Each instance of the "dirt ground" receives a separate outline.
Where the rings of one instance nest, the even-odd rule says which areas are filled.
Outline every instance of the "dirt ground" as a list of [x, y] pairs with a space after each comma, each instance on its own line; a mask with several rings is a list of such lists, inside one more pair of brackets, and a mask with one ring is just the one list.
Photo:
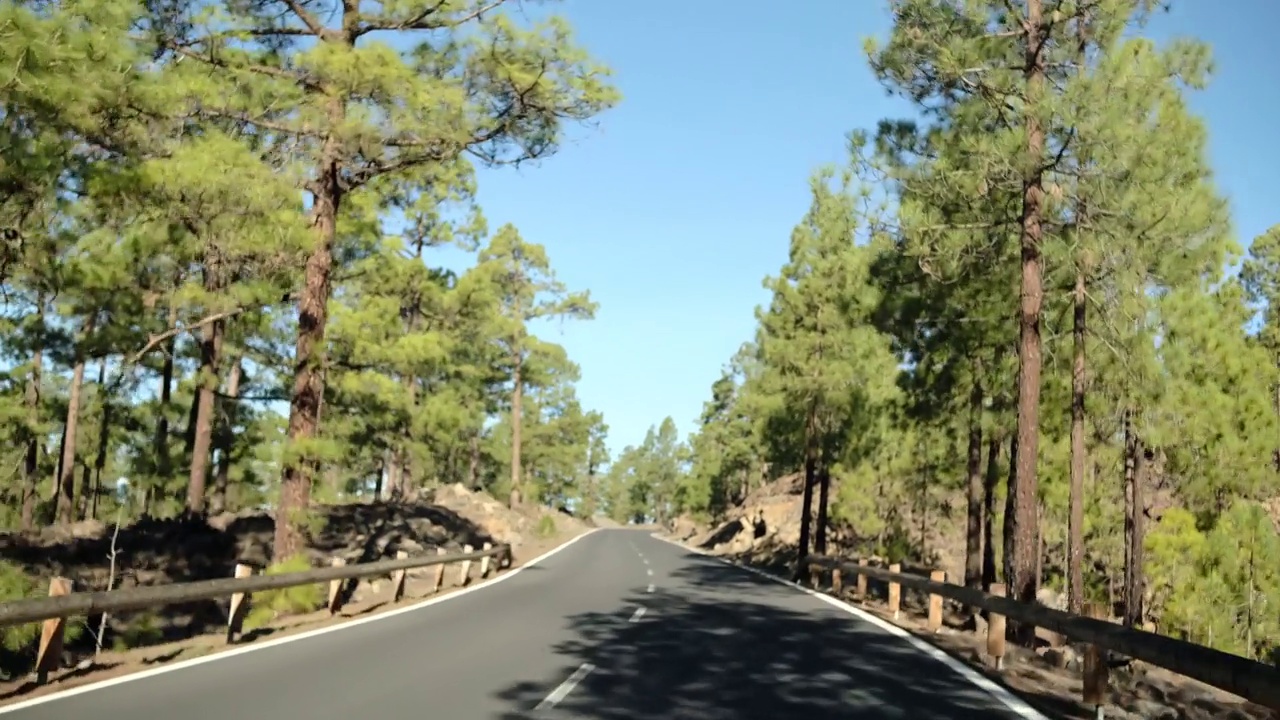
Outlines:
[[[995, 670], [986, 651], [986, 624], [960, 614], [958, 605], [947, 605], [943, 627], [937, 634], [927, 631], [927, 598], [904, 588], [899, 618], [893, 619], [887, 608], [887, 587], [869, 579], [866, 598], [859, 600], [854, 597], [854, 579], [846, 579], [839, 598], [934, 645], [1007, 688], [1052, 720], [1093, 720], [1095, 708], [1081, 704], [1082, 683], [1079, 656], [1071, 647], [1041, 648], [1035, 652], [1009, 645], [1001, 670]], [[1280, 714], [1185, 677], [1139, 663], [1133, 668], [1112, 670], [1105, 717], [1115, 720], [1280, 720]], [[765, 542], [746, 550], [730, 551], [726, 545], [710, 554], [781, 577], [789, 576], [794, 549], [785, 545]], [[819, 585], [824, 592], [834, 596], [828, 577]], [[705, 553], [709, 550], [686, 538], [680, 541]]]
[[[440, 593], [434, 593], [435, 567], [408, 571], [404, 599], [393, 605], [390, 577], [361, 580], [340, 612], [331, 617], [326, 610], [278, 618], [243, 634], [232, 646], [225, 641], [226, 601], [213, 601], [112, 618], [103, 651], [94, 658], [91, 632], [85, 632], [63, 652], [61, 668], [41, 687], [25, 672], [15, 672], [0, 681], [0, 706], [147, 669], [160, 664], [190, 659], [270, 638], [278, 638], [376, 614], [434, 596], [452, 593], [464, 586], [460, 563], [447, 565]], [[207, 523], [152, 522], [119, 529], [77, 527], [59, 534], [0, 535], [0, 557], [21, 566], [38, 579], [59, 575], [72, 578], [76, 589], [105, 589], [112, 547], [116, 554], [116, 588], [230, 576], [236, 562], [264, 565], [272, 526], [269, 516], [247, 514], [210, 519]], [[513, 511], [486, 494], [450, 485], [417, 503], [396, 505], [340, 505], [319, 509], [326, 519], [322, 529], [312, 535], [309, 549], [314, 565], [326, 564], [329, 557], [345, 557], [350, 564], [394, 557], [396, 550], [434, 554], [436, 546], [459, 552], [465, 543], [479, 549], [486, 542], [511, 544], [514, 568], [586, 532], [592, 525], [545, 507]], [[110, 649], [143, 614], [156, 629], [153, 641], [125, 649]], [[465, 585], [479, 582], [480, 563], [472, 561]], [[91, 618], [83, 625], [96, 630], [98, 618]]]

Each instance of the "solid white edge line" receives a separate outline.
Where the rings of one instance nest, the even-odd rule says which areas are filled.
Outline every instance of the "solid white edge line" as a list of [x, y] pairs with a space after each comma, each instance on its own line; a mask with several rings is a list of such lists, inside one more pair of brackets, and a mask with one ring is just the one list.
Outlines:
[[584, 663], [578, 668], [534, 708], [535, 711], [553, 708], [560, 702], [589, 674], [594, 670], [595, 666], [590, 663]]
[[1011, 711], [1025, 720], [1050, 720], [1046, 716], [1005, 688], [933, 645], [900, 627], [836, 598], [751, 567], [738, 564], [700, 549], [690, 547], [653, 532], [652, 537], [693, 553], [716, 560], [730, 567], [736, 568], [800, 591], [826, 603], [905, 641], [918, 651], [944, 665], [972, 684], [994, 697]]
[[0, 707], [0, 715], [16, 712], [35, 706], [107, 688], [156, 676], [277, 646], [355, 627], [412, 612], [498, 584], [510, 578], [569, 547], [584, 538], [602, 529], [592, 528], [543, 554], [491, 579], [454, 591], [448, 594], [431, 598], [406, 606], [324, 627], [219, 652], [163, 666], [60, 691], [43, 696]]
[[628, 622], [634, 623], [638, 622], [642, 618], [646, 612], [646, 608], [642, 606], [636, 609], [630, 618]]

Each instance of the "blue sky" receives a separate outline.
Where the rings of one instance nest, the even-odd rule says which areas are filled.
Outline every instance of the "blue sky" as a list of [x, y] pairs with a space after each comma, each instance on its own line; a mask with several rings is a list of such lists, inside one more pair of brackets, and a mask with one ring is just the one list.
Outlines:
[[[888, 33], [889, 19], [881, 0], [795, 0], [785, 3], [756, 0], [566, 0], [558, 4], [590, 51], [614, 69], [624, 102], [556, 156], [535, 166], [481, 172], [479, 200], [492, 228], [512, 221], [529, 241], [544, 244], [561, 278], [573, 289], [589, 288], [602, 308], [594, 321], [567, 325], [547, 338], [562, 343], [583, 369], [578, 393], [584, 404], [605, 413], [613, 452], [641, 441], [648, 427], [671, 415], [683, 433], [690, 432], [724, 363], [754, 331], [753, 307], [768, 300], [760, 282], [785, 260], [789, 233], [808, 205], [806, 177], [819, 164], [841, 160], [845, 132], [909, 113], [905, 106], [888, 98], [867, 69], [861, 38]], [[1173, 12], [1156, 21], [1152, 36], [1193, 35], [1213, 44], [1218, 69], [1212, 86], [1193, 100], [1212, 131], [1212, 160], [1223, 190], [1231, 199], [1242, 244], [1280, 220], [1280, 198], [1274, 180], [1280, 149], [1267, 142], [1280, 111], [1280, 67], [1266, 50], [1280, 21], [1280, 2], [1273, 0], [1176, 0]]]

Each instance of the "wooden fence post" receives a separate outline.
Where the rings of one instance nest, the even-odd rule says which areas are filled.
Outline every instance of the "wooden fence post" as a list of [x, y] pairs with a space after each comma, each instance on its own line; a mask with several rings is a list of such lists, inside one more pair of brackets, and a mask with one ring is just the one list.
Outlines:
[[[66, 618], [50, 618], [42, 623], [36, 663], [36, 682], [38, 686], [47, 683], [50, 671], [56, 670], [61, 664]], [[65, 596], [71, 593], [73, 583], [68, 577], [52, 577], [48, 593], [49, 597]]]
[[[492, 556], [487, 555], [481, 560], [480, 571], [480, 577], [483, 579], [488, 577], [490, 571]], [[488, 542], [484, 542], [482, 549], [486, 552], [492, 551], [492, 543]]]
[[[859, 573], [856, 579], [856, 584], [855, 597], [859, 600], [865, 600], [867, 589], [867, 577], [864, 573]], [[858, 559], [858, 565], [864, 567], [868, 565], [868, 559], [863, 557]]]
[[[888, 586], [888, 600], [889, 610], [894, 620], [898, 620], [900, 609], [901, 587], [897, 582], [891, 581]], [[889, 571], [896, 574], [901, 572], [901, 567], [900, 563], [892, 563], [889, 567]]]
[[[226, 638], [228, 644], [233, 643], [241, 632], [244, 619], [248, 609], [249, 597], [244, 593], [233, 593], [230, 602], [228, 624]], [[254, 568], [250, 565], [238, 563], [234, 568], [234, 578], [246, 578], [254, 575]]]
[[[462, 561], [459, 577], [459, 586], [464, 587], [468, 584], [470, 572], [471, 560]], [[469, 543], [463, 546], [464, 553], [470, 553], [474, 552], [474, 548]]]
[[838, 566], [832, 569], [832, 592], [835, 597], [839, 598], [842, 592], [842, 575], [841, 570]]
[[[936, 633], [941, 629], [942, 621], [943, 597], [931, 592], [929, 596], [928, 617], [928, 630], [932, 633]], [[936, 583], [946, 583], [946, 573], [942, 570], [935, 570], [931, 572], [930, 579]]]
[[[392, 576], [393, 597], [391, 603], [397, 603], [404, 597], [407, 573], [406, 569], [394, 570]], [[407, 559], [408, 555], [407, 551], [400, 550], [396, 552], [396, 559]]]
[[[1004, 654], [1005, 656], [1006, 623], [1004, 615], [993, 612], [988, 612], [988, 630], [987, 643], [988, 653], [993, 659], [995, 670], [1002, 669]], [[999, 597], [1004, 597], [1006, 592], [1004, 583], [992, 583], [989, 594]]]
[[[446, 563], [441, 563], [436, 566], [436, 574], [433, 592], [438, 592], [441, 590], [446, 567]], [[436, 552], [437, 556], [442, 556], [446, 554], [444, 547], [437, 547]]]
[[[345, 581], [340, 579], [336, 579], [329, 582], [328, 599], [328, 610], [331, 615], [335, 615], [341, 609], [342, 603], [341, 593]], [[347, 561], [341, 557], [334, 557], [331, 561], [332, 567], [344, 567]]]
[[[1109, 669], [1105, 651], [1096, 645], [1088, 644], [1085, 648], [1083, 660], [1083, 703], [1093, 706], [1097, 718], [1103, 718], [1109, 679]], [[1086, 603], [1085, 614], [1089, 618], [1101, 619], [1104, 615], [1102, 606], [1098, 603]]]

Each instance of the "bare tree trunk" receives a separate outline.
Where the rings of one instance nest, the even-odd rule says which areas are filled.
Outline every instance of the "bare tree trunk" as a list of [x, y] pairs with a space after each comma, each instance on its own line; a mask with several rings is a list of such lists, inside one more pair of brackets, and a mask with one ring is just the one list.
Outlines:
[[243, 371], [243, 360], [238, 358], [231, 364], [225, 396], [219, 404], [222, 408], [217, 441], [218, 460], [213, 491], [210, 500], [210, 513], [216, 515], [226, 511], [230, 469], [232, 464], [232, 448], [234, 440], [234, 423], [236, 418], [238, 393]]
[[[172, 473], [172, 459], [170, 453], [170, 426], [169, 415], [172, 403], [171, 395], [175, 369], [176, 335], [167, 341], [164, 346], [164, 358], [161, 372], [159, 417], [157, 422], [155, 442], [155, 451], [157, 475], [164, 482], [168, 482]], [[171, 330], [176, 327], [178, 318], [178, 309], [176, 301], [171, 301], [169, 307], [167, 329]]]
[[[315, 245], [306, 264], [298, 311], [298, 327], [295, 350], [295, 374], [287, 431], [288, 442], [305, 442], [317, 436], [324, 388], [323, 365], [324, 339], [327, 320], [327, 304], [331, 294], [333, 254], [339, 205], [343, 196], [340, 164], [341, 140], [333, 134], [325, 139], [316, 178], [308, 184], [313, 200], [311, 219]], [[301, 458], [286, 465], [283, 472], [275, 524], [273, 556], [277, 561], [289, 558], [303, 551], [304, 539], [300, 525], [309, 506], [313, 479], [316, 472], [315, 462], [309, 458]], [[345, 120], [345, 108], [340, 98], [331, 96], [327, 109], [329, 127], [336, 128]], [[354, 36], [347, 32], [341, 42], [354, 46]]]
[[[201, 365], [197, 373], [197, 403], [195, 432], [187, 487], [186, 510], [190, 515], [201, 516], [205, 514], [205, 492], [210, 463], [214, 428], [215, 390], [219, 383], [219, 367], [225, 332], [225, 321], [217, 320], [202, 327], [201, 356]], [[213, 291], [221, 289], [221, 285], [216, 276], [218, 271], [215, 267], [207, 269], [206, 289]]]
[[[1037, 594], [1035, 571], [1036, 561], [1038, 489], [1037, 474], [1042, 341], [1040, 326], [1043, 300], [1042, 235], [1043, 161], [1045, 149], [1045, 132], [1039, 116], [1045, 81], [1045, 68], [1042, 53], [1044, 34], [1041, 0], [1026, 0], [1024, 72], [1026, 95], [1024, 118], [1026, 130], [1025, 164], [1028, 169], [1023, 182], [1023, 206], [1021, 222], [1021, 297], [1020, 304], [1017, 432], [1018, 450], [1014, 463], [1016, 470], [1010, 488], [1012, 513], [1009, 537], [1013, 544], [1005, 552], [1010, 557], [1008, 582], [1009, 598], [1028, 603], [1034, 602]], [[1028, 645], [1033, 641], [1033, 627], [1013, 622], [1013, 637]]]
[[1086, 355], [1085, 336], [1086, 307], [1085, 280], [1083, 273], [1079, 273], [1076, 278], [1073, 319], [1073, 358], [1070, 441], [1071, 445], [1067, 560], [1068, 572], [1068, 611], [1078, 615], [1083, 613], [1084, 601], [1083, 571], [1084, 479], [1086, 461], [1085, 430]]
[[816, 424], [815, 410], [811, 408], [805, 423], [805, 452], [801, 523], [796, 564], [794, 575], [798, 581], [805, 571], [804, 560], [810, 550], [813, 492], [817, 469]]
[[[1084, 612], [1084, 587], [1083, 578], [1084, 476], [1087, 459], [1085, 439], [1086, 393], [1086, 345], [1087, 257], [1082, 251], [1077, 258], [1077, 272], [1073, 296], [1073, 354], [1071, 410], [1069, 506], [1067, 552], [1067, 611], [1079, 615]], [[1088, 37], [1088, 16], [1077, 18], [1079, 74], [1083, 77], [1086, 72]], [[1080, 197], [1077, 209], [1077, 227], [1084, 223], [1088, 214], [1085, 199]]]
[[523, 383], [522, 373], [523, 355], [518, 350], [514, 358], [513, 375], [511, 430], [511, 455], [509, 508], [517, 508], [523, 501], [522, 489], [521, 446]]
[[34, 527], [38, 493], [41, 440], [38, 430], [42, 395], [43, 352], [44, 338], [44, 313], [45, 299], [42, 293], [37, 297], [37, 322], [40, 333], [32, 353], [32, 368], [26, 387], [25, 402], [29, 435], [26, 439], [25, 455], [24, 460], [20, 528], [25, 531], [30, 530]]
[[90, 317], [83, 325], [78, 340], [73, 375], [68, 398], [68, 404], [58, 482], [57, 517], [59, 522], [69, 524], [75, 521], [75, 481], [74, 477], [76, 449], [76, 441], [85, 369], [85, 360], [83, 342], [92, 332], [96, 318]]
[[997, 567], [995, 554], [994, 527], [996, 489], [999, 481], [999, 458], [1003, 440], [999, 437], [994, 435], [988, 439], [988, 458], [983, 486], [983, 559], [982, 582], [983, 589], [989, 591], [992, 584], [997, 582]]
[[980, 361], [975, 359], [973, 370], [974, 375], [969, 404], [967, 458], [967, 511], [965, 585], [969, 587], [980, 587], [983, 579], [983, 545], [985, 489], [982, 468], [983, 433], [982, 428], [982, 407], [984, 395], [980, 378], [982, 370]]
[[480, 439], [479, 430], [469, 438], [468, 477], [468, 487], [473, 490], [478, 490], [480, 487], [479, 469], [480, 465]]
[[1124, 624], [1130, 627], [1139, 627], [1143, 620], [1143, 516], [1145, 508], [1142, 490], [1146, 474], [1145, 445], [1133, 427], [1133, 411], [1125, 411], [1125, 513]]
[[99, 391], [102, 392], [99, 440], [94, 466], [93, 494], [91, 502], [90, 517], [97, 519], [102, 477], [105, 470], [108, 453], [112, 415], [112, 405], [106, 381], [106, 361], [102, 360], [100, 367], [98, 381]]
[[818, 474], [819, 495], [816, 525], [815, 542], [815, 554], [825, 555], [827, 550], [828, 513], [830, 486], [830, 473], [828, 463], [824, 460], [819, 467]]

